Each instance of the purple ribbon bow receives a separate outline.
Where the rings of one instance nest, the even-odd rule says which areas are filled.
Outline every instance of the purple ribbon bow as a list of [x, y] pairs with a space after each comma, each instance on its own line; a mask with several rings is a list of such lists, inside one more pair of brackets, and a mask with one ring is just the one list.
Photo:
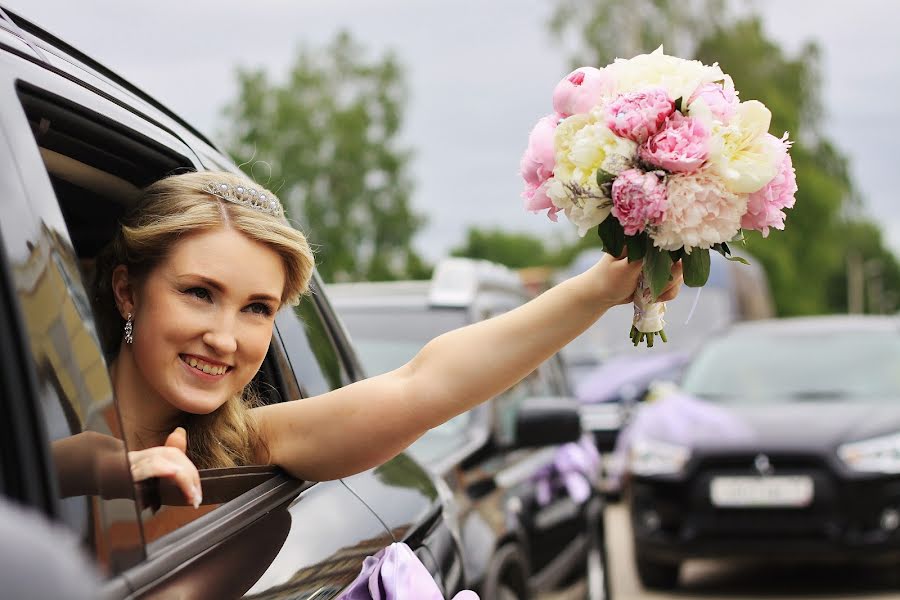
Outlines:
[[[365, 559], [361, 572], [345, 593], [340, 596], [338, 600], [444, 600], [439, 588], [426, 568], [407, 545], [403, 543], [394, 543], [375, 554]], [[480, 600], [474, 592], [466, 590], [455, 595], [452, 600]]]

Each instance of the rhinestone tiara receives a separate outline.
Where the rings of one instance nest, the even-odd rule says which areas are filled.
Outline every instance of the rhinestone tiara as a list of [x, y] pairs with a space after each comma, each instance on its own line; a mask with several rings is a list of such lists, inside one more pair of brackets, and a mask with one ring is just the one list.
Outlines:
[[278, 217], [283, 216], [283, 211], [280, 203], [275, 196], [262, 192], [250, 187], [239, 185], [234, 185], [222, 182], [211, 182], [203, 190], [223, 200], [224, 200]]

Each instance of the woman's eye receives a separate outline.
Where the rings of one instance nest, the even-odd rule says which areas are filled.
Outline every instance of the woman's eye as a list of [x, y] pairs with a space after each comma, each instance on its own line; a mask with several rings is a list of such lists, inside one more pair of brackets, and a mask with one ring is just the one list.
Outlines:
[[247, 310], [252, 313], [261, 315], [268, 316], [272, 314], [272, 310], [270, 306], [264, 303], [254, 303], [249, 305]]
[[207, 289], [200, 287], [194, 287], [186, 290], [185, 293], [194, 296], [199, 299], [203, 300], [207, 300], [211, 299], [210, 293]]

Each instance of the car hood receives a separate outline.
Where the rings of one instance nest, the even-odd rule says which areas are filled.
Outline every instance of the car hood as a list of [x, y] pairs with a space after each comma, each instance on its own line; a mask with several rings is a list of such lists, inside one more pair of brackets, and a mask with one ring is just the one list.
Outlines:
[[851, 400], [801, 401], [774, 403], [749, 403], [739, 405], [705, 401], [683, 394], [674, 394], [651, 404], [641, 411], [629, 428], [628, 436], [634, 438], [647, 437], [690, 447], [694, 450], [730, 450], [770, 448], [801, 451], [834, 448], [843, 443], [860, 440], [900, 431], [900, 399], [872, 401]]

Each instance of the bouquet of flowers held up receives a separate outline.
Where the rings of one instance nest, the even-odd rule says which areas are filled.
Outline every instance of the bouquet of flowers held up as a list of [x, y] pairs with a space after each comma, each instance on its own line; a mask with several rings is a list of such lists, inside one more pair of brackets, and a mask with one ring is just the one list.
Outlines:
[[772, 114], [762, 103], [752, 100], [740, 102], [731, 78], [718, 67], [666, 55], [660, 47], [653, 53], [616, 61], [602, 69], [584, 67], [575, 70], [559, 83], [553, 93], [554, 113], [541, 119], [531, 132], [521, 164], [526, 210], [546, 212], [553, 222], [561, 210], [583, 235], [596, 226], [605, 250], [618, 257], [627, 251], [628, 261], [643, 260], [642, 276], [634, 296], [634, 318], [630, 336], [635, 345], [644, 340], [651, 347], [657, 334], [665, 342], [664, 326], [665, 304], [655, 301], [670, 279], [672, 263], [682, 259], [685, 284], [694, 288], [705, 284], [709, 275], [711, 249], [732, 260], [745, 261], [732, 255], [728, 243], [743, 241], [743, 229], [760, 230], [765, 238], [771, 228], [784, 229], [784, 209], [793, 207], [797, 188], [787, 133], [778, 138], [768, 132]]

